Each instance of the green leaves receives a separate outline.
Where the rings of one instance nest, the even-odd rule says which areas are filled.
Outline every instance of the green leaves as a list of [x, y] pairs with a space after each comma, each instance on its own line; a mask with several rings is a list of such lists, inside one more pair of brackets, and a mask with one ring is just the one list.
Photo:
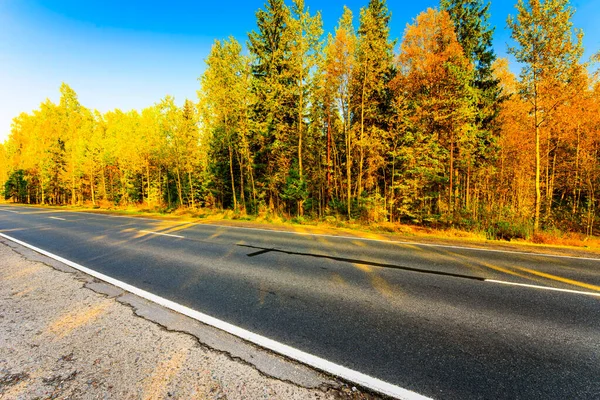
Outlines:
[[585, 231], [593, 232], [600, 180], [598, 132], [598, 82], [588, 74], [588, 65], [580, 63], [582, 33], [572, 27], [573, 10], [567, 0], [517, 0], [517, 15], [508, 19], [515, 45], [509, 49], [523, 67], [520, 81], [511, 74], [507, 61], [497, 60], [491, 44], [494, 31], [489, 22], [490, 0], [440, 0], [440, 10], [428, 9], [408, 25], [398, 54], [394, 54], [395, 41], [390, 38], [391, 15], [385, 0], [369, 0], [355, 22], [351, 9], [344, 7], [337, 27], [324, 43], [321, 14], [308, 9], [304, 0], [268, 0], [256, 14], [256, 28], [248, 37], [247, 50], [234, 38], [214, 41], [200, 83], [197, 105], [188, 100], [182, 103], [169, 96], [140, 111], [93, 112], [81, 105], [74, 90], [63, 83], [58, 104], [46, 101], [35, 111], [15, 117], [9, 141], [0, 147], [0, 183], [9, 182], [8, 191], [22, 201], [57, 204], [90, 202], [102, 205], [137, 203], [149, 208], [206, 207], [233, 208], [237, 212], [311, 214], [316, 217], [339, 212], [351, 219], [444, 223], [494, 227], [496, 214], [526, 226], [536, 207], [535, 220], [555, 224], [566, 212], [555, 218], [552, 209], [568, 203], [572, 220], [585, 218]]

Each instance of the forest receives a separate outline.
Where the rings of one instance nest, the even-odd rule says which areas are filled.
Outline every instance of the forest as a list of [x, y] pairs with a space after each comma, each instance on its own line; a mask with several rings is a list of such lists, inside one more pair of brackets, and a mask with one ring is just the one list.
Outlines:
[[528, 238], [540, 231], [574, 232], [590, 236], [599, 233], [598, 210], [600, 199], [600, 84], [594, 63], [598, 56], [583, 61], [583, 32], [572, 25], [574, 9], [567, 0], [516, 0], [515, 13], [506, 19], [514, 43], [508, 50], [518, 65], [496, 57], [492, 44], [494, 29], [489, 22], [488, 0], [441, 0], [438, 8], [422, 11], [406, 28], [401, 41], [390, 38], [391, 13], [385, 0], [371, 0], [356, 14], [344, 7], [335, 31], [325, 34], [320, 13], [311, 13], [302, 0], [268, 0], [256, 14], [256, 28], [242, 44], [232, 37], [214, 41], [198, 86], [198, 98], [179, 105], [169, 96], [142, 110], [98, 112], [81, 105], [75, 91], [63, 82], [58, 105], [46, 99], [37, 109], [15, 117], [8, 140], [0, 146], [0, 181], [6, 200], [29, 204], [82, 205], [97, 207], [136, 206], [165, 211], [181, 208], [231, 210], [237, 215], [284, 215], [300, 221], [333, 219], [370, 224], [386, 222], [486, 232], [493, 238]]

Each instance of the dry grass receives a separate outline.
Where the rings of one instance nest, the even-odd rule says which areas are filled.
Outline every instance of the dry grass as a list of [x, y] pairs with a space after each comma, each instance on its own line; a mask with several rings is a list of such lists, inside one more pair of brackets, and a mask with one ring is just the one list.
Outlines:
[[556, 231], [550, 232], [540, 232], [536, 233], [532, 236], [531, 241], [536, 244], [541, 244], [557, 246], [584, 247], [594, 249], [600, 249], [600, 238], [594, 237], [589, 237], [580, 233], [570, 232], [565, 233]]
[[[184, 207], [172, 210], [144, 205], [117, 206], [107, 202], [98, 202], [95, 207], [89, 202], [82, 205], [74, 206], [43, 206], [52, 209], [75, 210], [148, 217], [157, 219], [198, 221], [223, 223], [227, 225], [246, 226], [260, 226], [267, 229], [278, 229], [309, 233], [332, 234], [340, 234], [364, 238], [388, 240], [398, 239], [452, 242], [453, 241], [476, 243], [507, 243], [499, 240], [487, 240], [485, 232], [466, 231], [454, 228], [442, 229], [386, 222], [366, 224], [356, 220], [347, 220], [330, 216], [318, 220], [301, 217], [288, 217], [266, 212], [262, 212], [257, 215], [249, 215], [244, 212], [203, 208], [190, 209]], [[516, 245], [539, 246], [548, 246], [580, 249], [587, 251], [600, 252], [600, 238], [587, 236], [577, 233], [566, 233], [558, 231], [536, 233], [528, 240], [521, 239], [511, 241]], [[32, 207], [41, 207], [37, 205]]]

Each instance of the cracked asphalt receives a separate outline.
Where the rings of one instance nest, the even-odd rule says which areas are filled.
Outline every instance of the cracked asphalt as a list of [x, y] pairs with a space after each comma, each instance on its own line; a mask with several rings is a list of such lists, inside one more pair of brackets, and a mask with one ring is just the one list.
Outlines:
[[0, 247], [0, 380], [0, 399], [301, 399], [374, 399], [372, 395], [362, 393], [306, 367], [292, 363], [231, 336], [123, 292], [11, 243], [1, 242]]

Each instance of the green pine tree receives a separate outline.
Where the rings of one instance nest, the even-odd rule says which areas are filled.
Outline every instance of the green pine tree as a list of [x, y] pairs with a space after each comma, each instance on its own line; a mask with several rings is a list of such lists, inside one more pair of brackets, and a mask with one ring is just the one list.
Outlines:
[[264, 9], [257, 12], [257, 31], [250, 32], [248, 46], [253, 60], [252, 73], [254, 77], [252, 87], [255, 98], [252, 120], [256, 146], [257, 181], [264, 190], [269, 209], [279, 208], [279, 196], [286, 181], [292, 161], [297, 159], [296, 144], [293, 139], [297, 130], [297, 96], [295, 85], [295, 73], [291, 60], [291, 45], [289, 23], [291, 18], [289, 9], [282, 0], [268, 0]]
[[385, 137], [391, 118], [391, 97], [388, 84], [394, 76], [393, 57], [393, 49], [395, 42], [390, 40], [389, 35], [390, 13], [384, 0], [371, 0], [368, 6], [361, 10], [354, 74], [352, 78], [352, 103], [353, 127], [357, 137], [358, 157], [356, 161], [358, 169], [356, 187], [356, 197], [360, 198], [364, 188], [373, 189], [377, 182], [377, 174], [384, 164], [385, 145]]
[[448, 12], [454, 24], [457, 38], [463, 49], [466, 58], [470, 61], [474, 68], [473, 78], [470, 84], [475, 91], [475, 98], [477, 110], [475, 125], [476, 124], [478, 143], [476, 155], [480, 164], [493, 159], [497, 150], [498, 125], [496, 121], [498, 115], [501, 98], [501, 90], [498, 82], [493, 75], [492, 66], [496, 58], [493, 48], [493, 40], [494, 28], [490, 26], [489, 20], [490, 16], [489, 9], [491, 3], [487, 0], [441, 0], [441, 8]]

